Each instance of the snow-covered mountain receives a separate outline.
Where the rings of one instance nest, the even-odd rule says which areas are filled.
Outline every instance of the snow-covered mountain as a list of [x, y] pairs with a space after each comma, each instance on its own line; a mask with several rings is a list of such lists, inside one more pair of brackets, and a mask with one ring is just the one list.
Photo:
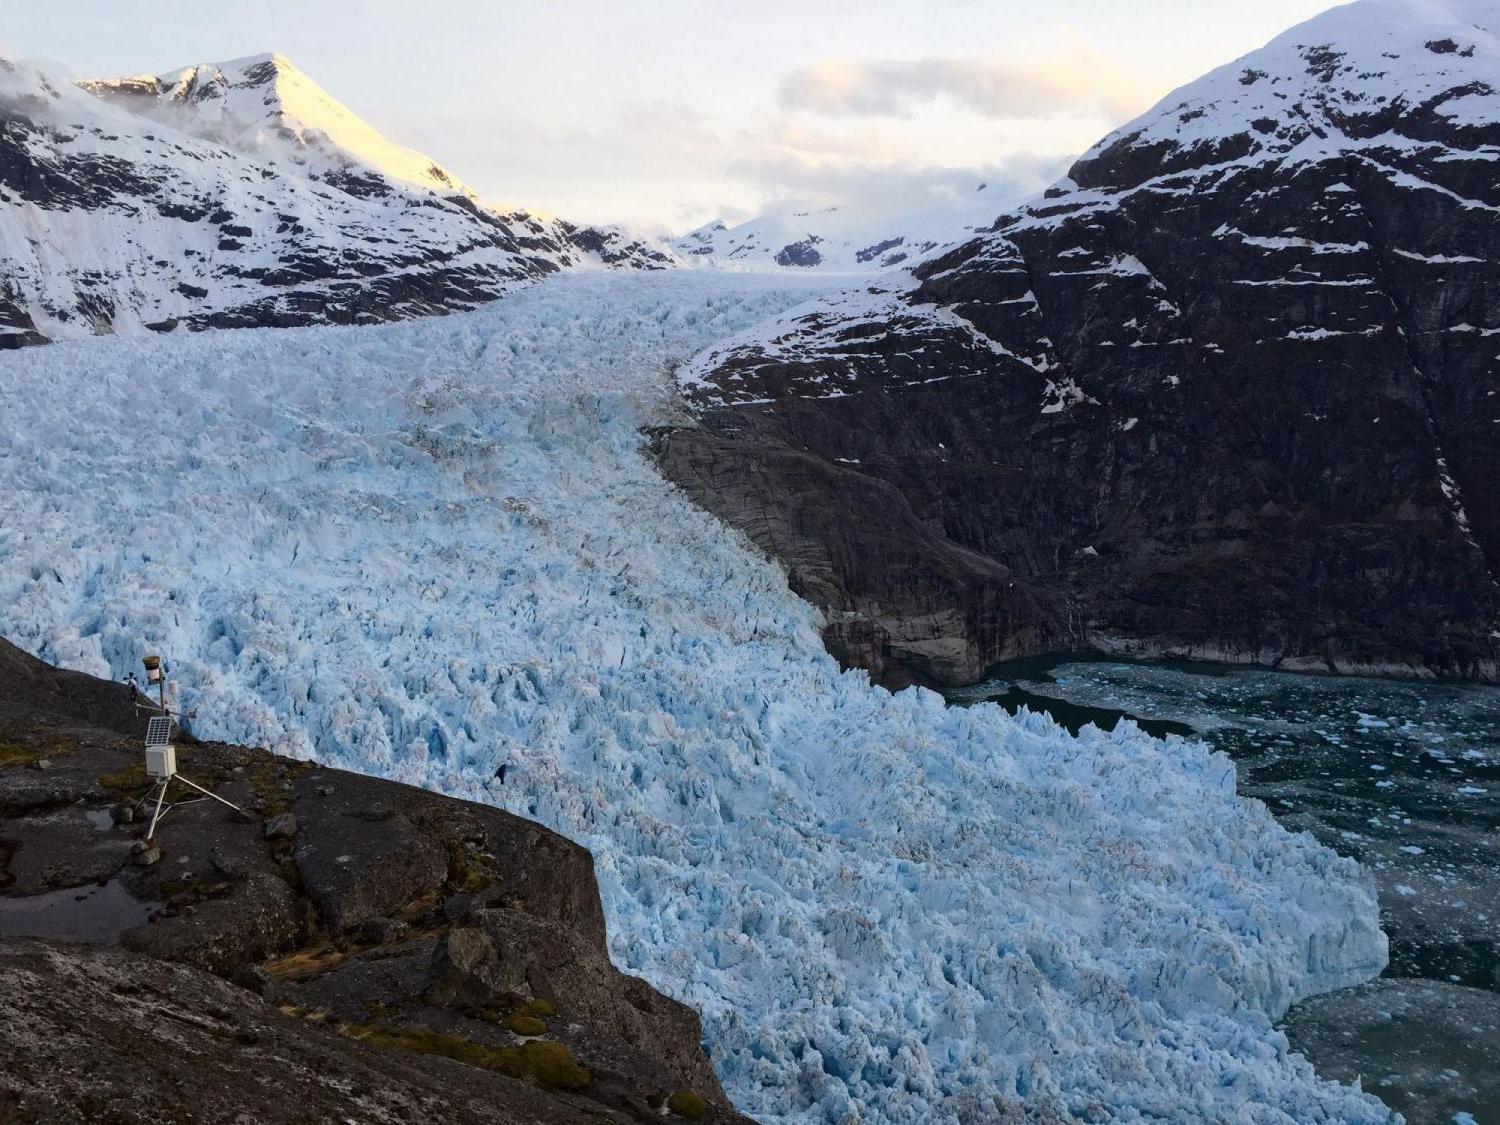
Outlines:
[[557, 270], [606, 265], [656, 269], [673, 263], [671, 252], [610, 228], [578, 227], [558, 219], [487, 207], [465, 184], [420, 153], [391, 144], [276, 54], [189, 68], [167, 75], [83, 82], [81, 88], [27, 64], [0, 58], [0, 347], [86, 334], [189, 328], [372, 322], [469, 308]]
[[1175, 93], [1086, 153], [1062, 181], [979, 236], [904, 273], [798, 311], [716, 348], [681, 373], [701, 420], [664, 441], [666, 466], [695, 495], [789, 563], [795, 587], [831, 610], [829, 641], [844, 657], [892, 675], [970, 681], [995, 659], [1062, 648], [1184, 653], [1322, 669], [1500, 677], [1500, 361], [1500, 10], [1488, 0], [1365, 0], [1329, 11]]
[[968, 193], [938, 205], [903, 213], [862, 213], [836, 207], [812, 210], [778, 209], [733, 226], [716, 220], [673, 241], [673, 247], [687, 263], [742, 270], [813, 270], [831, 273], [869, 274], [918, 261], [942, 247], [968, 240], [975, 232], [989, 228], [1003, 210], [1016, 202], [1014, 198], [997, 197], [987, 183], [979, 183]]
[[299, 165], [318, 181], [338, 183], [341, 177], [377, 173], [388, 181], [445, 192], [457, 192], [475, 199], [475, 193], [426, 155], [391, 142], [294, 67], [283, 55], [272, 52], [216, 64], [193, 65], [167, 74], [84, 80], [77, 83], [84, 89], [136, 113], [253, 158]]
[[767, 1125], [939, 1125], [1074, 1121], [1387, 1122], [1391, 1116], [1372, 1096], [1320, 1079], [1271, 1023], [1296, 998], [1370, 978], [1386, 963], [1373, 886], [1367, 874], [1235, 795], [1234, 764], [1200, 744], [1151, 740], [1130, 724], [1073, 737], [1041, 716], [1009, 717], [994, 705], [952, 709], [930, 691], [890, 694], [837, 667], [819, 641], [820, 613], [788, 592], [784, 573], [661, 478], [643, 454], [639, 428], [663, 424], [678, 409], [666, 373], [673, 360], [827, 289], [820, 277], [680, 270], [562, 275], [474, 312], [389, 325], [80, 340], [0, 355], [1, 633], [60, 663], [118, 679], [150, 648], [168, 653], [199, 733], [277, 748], [503, 806], [560, 830], [593, 851], [614, 961], [698, 1008], [717, 1071], [737, 1105]]

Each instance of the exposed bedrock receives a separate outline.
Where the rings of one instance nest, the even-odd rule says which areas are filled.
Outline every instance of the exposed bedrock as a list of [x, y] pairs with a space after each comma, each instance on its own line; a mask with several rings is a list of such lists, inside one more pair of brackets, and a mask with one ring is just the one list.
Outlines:
[[[1319, 43], [1340, 33], [1334, 18], [1190, 86], [1080, 159], [1069, 179], [983, 235], [905, 274], [792, 314], [698, 359], [682, 376], [694, 421], [656, 436], [663, 471], [787, 566], [794, 588], [829, 610], [829, 647], [887, 680], [973, 681], [993, 662], [1024, 654], [1081, 649], [1250, 661], [1304, 669], [1496, 679], [1500, 637], [1500, 266], [1500, 197], [1492, 160], [1500, 101], [1472, 72], [1496, 70], [1495, 52], [1439, 53], [1394, 33], [1370, 59]], [[1393, 103], [1385, 89], [1442, 91]], [[1433, 110], [1460, 98], [1465, 113]]]
[[739, 1121], [708, 1063], [698, 1014], [611, 965], [592, 858], [585, 849], [528, 819], [406, 786], [235, 746], [180, 740], [181, 774], [246, 810], [238, 814], [181, 788], [149, 847], [143, 840], [150, 784], [142, 767], [141, 721], [125, 687], [53, 668], [0, 640], [0, 998], [0, 1120], [25, 1122], [220, 1120], [551, 1122], [670, 1120]]

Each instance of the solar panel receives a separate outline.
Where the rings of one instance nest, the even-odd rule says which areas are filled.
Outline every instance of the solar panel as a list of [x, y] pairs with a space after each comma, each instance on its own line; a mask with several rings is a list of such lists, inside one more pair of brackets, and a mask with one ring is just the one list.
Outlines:
[[146, 739], [146, 744], [148, 748], [167, 745], [171, 742], [172, 726], [172, 718], [164, 716], [157, 716], [149, 718]]

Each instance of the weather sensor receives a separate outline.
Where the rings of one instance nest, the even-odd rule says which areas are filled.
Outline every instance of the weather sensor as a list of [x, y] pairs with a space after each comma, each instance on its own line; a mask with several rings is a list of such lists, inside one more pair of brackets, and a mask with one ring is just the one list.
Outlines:
[[148, 776], [158, 781], [165, 781], [176, 774], [176, 761], [175, 748], [171, 741], [173, 722], [169, 716], [156, 716], [149, 719], [146, 740], [146, 769]]
[[[153, 840], [156, 826], [162, 817], [174, 806], [166, 803], [167, 791], [174, 780], [238, 812], [239, 807], [177, 773], [176, 746], [171, 742], [176, 721], [167, 704], [168, 693], [164, 667], [159, 656], [150, 655], [144, 658], [148, 684], [157, 685], [160, 713], [149, 717], [145, 742], [145, 766], [147, 775], [156, 783], [153, 789], [142, 802], [156, 799], [153, 814], [145, 837], [148, 842]], [[190, 798], [190, 803], [204, 798]]]

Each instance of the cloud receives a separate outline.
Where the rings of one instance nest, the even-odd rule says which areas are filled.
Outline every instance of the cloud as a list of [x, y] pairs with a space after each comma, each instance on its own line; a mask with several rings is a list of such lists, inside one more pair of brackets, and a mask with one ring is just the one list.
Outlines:
[[727, 170], [731, 176], [755, 190], [768, 209], [835, 206], [867, 215], [895, 215], [951, 208], [957, 203], [961, 211], [974, 210], [976, 217], [992, 218], [1056, 180], [1067, 169], [1071, 156], [1015, 153], [998, 160], [970, 166], [928, 165], [863, 160], [852, 156], [839, 159], [808, 159], [803, 151], [769, 147], [732, 162]]
[[427, 113], [397, 107], [381, 124], [402, 142], [430, 154], [492, 204], [558, 214], [575, 221], [630, 221], [637, 226], [649, 225], [646, 220], [678, 226], [692, 225], [679, 214], [701, 215], [708, 204], [692, 202], [720, 195], [719, 174], [728, 152], [719, 128], [692, 106], [664, 100], [621, 100], [593, 117], [553, 122], [503, 104], [482, 115], [467, 112]]
[[[690, 104], [660, 99], [620, 100], [594, 119], [567, 124], [548, 124], [507, 106], [483, 116], [393, 114], [385, 123], [402, 141], [427, 151], [492, 202], [556, 213], [577, 221], [628, 221], [638, 229], [665, 227], [680, 233], [714, 217], [736, 222], [768, 209], [834, 207], [871, 215], [895, 215], [972, 200], [979, 220], [997, 215], [1021, 197], [1037, 192], [1064, 172], [1069, 159], [1060, 153], [1037, 156], [1027, 148], [1071, 142], [1050, 136], [1021, 140], [1011, 150], [999, 135], [1007, 129], [984, 121], [955, 122], [955, 135], [938, 145], [926, 124], [777, 113], [732, 123], [712, 119]], [[1076, 152], [1088, 143], [1072, 142]]]
[[787, 74], [779, 85], [778, 98], [783, 109], [840, 117], [907, 117], [918, 104], [945, 97], [981, 116], [1000, 119], [1038, 118], [1065, 111], [1096, 111], [1117, 122], [1134, 116], [1151, 104], [1151, 88], [1104, 56], [1081, 46], [1044, 60], [1024, 63], [982, 58], [935, 58], [877, 61], [828, 60]]

